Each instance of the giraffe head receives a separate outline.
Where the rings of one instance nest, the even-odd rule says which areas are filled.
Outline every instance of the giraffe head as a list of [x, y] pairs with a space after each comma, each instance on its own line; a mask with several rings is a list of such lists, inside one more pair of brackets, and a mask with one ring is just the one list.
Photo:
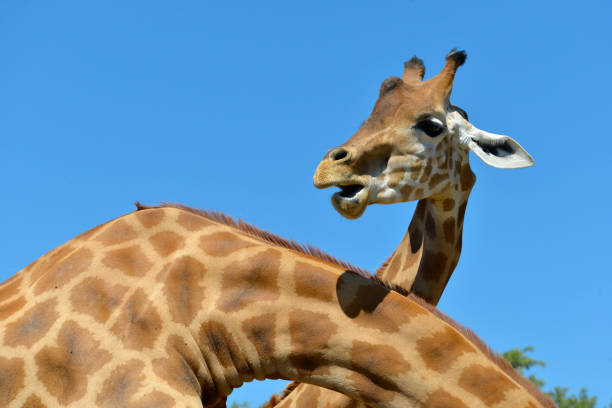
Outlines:
[[455, 191], [471, 189], [475, 179], [469, 167], [468, 153], [471, 149], [478, 157], [491, 166], [502, 168], [517, 168], [530, 166], [534, 163], [532, 158], [518, 143], [508, 136], [497, 135], [477, 129], [467, 119], [467, 113], [449, 102], [456, 70], [465, 62], [466, 52], [453, 50], [446, 57], [446, 65], [438, 75], [423, 82], [425, 68], [422, 61], [415, 57], [405, 63], [402, 77], [389, 77], [382, 83], [377, 101], [369, 117], [355, 134], [344, 144], [329, 151], [319, 165], [313, 177], [314, 185], [318, 188], [339, 187], [341, 191], [333, 195], [332, 202], [337, 211], [347, 218], [358, 218], [368, 205], [409, 201], [432, 197], [442, 197]]

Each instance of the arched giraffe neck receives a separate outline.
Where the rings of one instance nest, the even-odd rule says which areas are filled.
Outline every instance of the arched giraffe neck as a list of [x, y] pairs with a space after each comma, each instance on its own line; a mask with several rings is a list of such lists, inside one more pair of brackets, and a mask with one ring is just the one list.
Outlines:
[[498, 362], [474, 337], [412, 295], [405, 297], [380, 284], [377, 280], [347, 270], [346, 266], [316, 252], [242, 224], [228, 223], [221, 217], [203, 217], [175, 208], [159, 208], [134, 213], [95, 229], [62, 246], [0, 286], [0, 368], [8, 380], [0, 382], [0, 405], [10, 408], [22, 406], [156, 406], [163, 407], [217, 405], [232, 389], [251, 379], [282, 378], [309, 383], [339, 391], [374, 408], [390, 408], [410, 406], [530, 407], [553, 406], [524, 387], [529, 382]]
[[381, 279], [392, 284], [408, 289], [431, 304], [437, 304], [459, 260], [462, 244], [463, 223], [469, 195], [475, 182], [475, 177], [468, 166], [464, 171], [463, 183], [458, 184], [457, 188], [440, 197], [422, 199], [418, 203], [406, 234], [397, 248], [387, 261], [379, 269], [376, 274]]

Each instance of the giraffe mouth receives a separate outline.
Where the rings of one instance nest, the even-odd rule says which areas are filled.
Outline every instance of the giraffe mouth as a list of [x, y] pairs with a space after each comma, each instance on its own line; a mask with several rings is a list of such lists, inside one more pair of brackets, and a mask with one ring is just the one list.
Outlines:
[[334, 193], [340, 196], [342, 198], [350, 199], [355, 197], [358, 193], [360, 191], [364, 188], [364, 186], [359, 184], [350, 184], [352, 185], [338, 186], [339, 187], [341, 191]]
[[368, 199], [368, 189], [363, 184], [349, 184], [345, 185], [339, 185], [340, 190], [332, 195], [332, 203], [335, 209], [342, 215], [347, 218], [352, 219], [357, 218], [363, 214], [367, 205]]

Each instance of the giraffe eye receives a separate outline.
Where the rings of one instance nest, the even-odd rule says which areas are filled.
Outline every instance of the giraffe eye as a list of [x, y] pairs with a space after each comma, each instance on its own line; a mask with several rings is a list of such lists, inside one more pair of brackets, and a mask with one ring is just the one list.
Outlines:
[[439, 120], [435, 118], [429, 118], [418, 122], [414, 127], [422, 131], [431, 137], [435, 137], [441, 134], [445, 129], [444, 124]]

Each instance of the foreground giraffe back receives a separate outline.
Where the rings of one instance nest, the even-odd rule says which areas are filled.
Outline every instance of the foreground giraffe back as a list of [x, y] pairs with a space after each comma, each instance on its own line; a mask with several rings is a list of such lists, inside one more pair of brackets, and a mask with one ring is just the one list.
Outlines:
[[247, 380], [269, 378], [284, 378], [328, 387], [376, 407], [439, 406], [553, 407], [549, 399], [526, 388], [526, 381], [493, 359], [480, 344], [415, 298], [403, 296], [325, 256], [246, 226], [237, 226], [222, 217], [201, 215], [181, 208], [166, 207], [135, 212], [87, 232], [46, 255], [0, 286], [0, 406], [198, 407], [214, 405]]

